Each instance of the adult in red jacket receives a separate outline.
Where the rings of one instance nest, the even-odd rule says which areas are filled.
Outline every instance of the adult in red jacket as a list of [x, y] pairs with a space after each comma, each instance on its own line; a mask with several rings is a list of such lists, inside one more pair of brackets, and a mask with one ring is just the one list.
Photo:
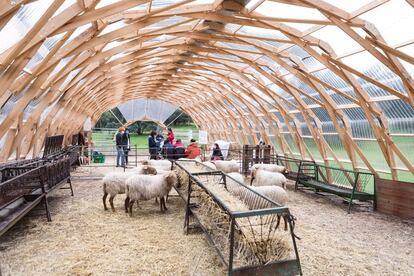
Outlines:
[[172, 146], [174, 143], [174, 139], [175, 137], [173, 132], [171, 128], [168, 128], [167, 138]]
[[198, 145], [194, 139], [192, 139], [191, 138], [190, 143], [185, 152], [187, 158], [191, 159], [195, 159], [196, 157], [200, 156], [201, 152], [200, 147], [199, 149]]

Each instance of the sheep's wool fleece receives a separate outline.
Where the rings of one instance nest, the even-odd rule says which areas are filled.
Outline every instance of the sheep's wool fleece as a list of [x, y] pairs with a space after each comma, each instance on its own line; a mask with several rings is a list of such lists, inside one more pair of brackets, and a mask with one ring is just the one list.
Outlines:
[[275, 172], [270, 172], [262, 170], [258, 170], [256, 173], [256, 176], [253, 182], [254, 187], [255, 186], [273, 186], [271, 185], [281, 186], [287, 182], [286, 178], [283, 174]]
[[285, 171], [285, 167], [283, 166], [278, 165], [274, 164], [256, 164], [252, 166], [252, 171], [259, 170], [263, 170], [271, 172], [277, 172], [281, 173]]
[[156, 168], [157, 171], [160, 170], [168, 171], [171, 170], [171, 162], [167, 160], [149, 160], [149, 165], [150, 165]]
[[103, 184], [104, 192], [105, 192], [112, 195], [121, 194], [125, 193], [125, 183], [127, 179], [137, 173], [135, 172], [111, 172], [104, 176], [103, 180]]
[[216, 170], [216, 165], [214, 163], [207, 161], [201, 163], [204, 163], [202, 164], [214, 170]]
[[239, 170], [239, 165], [235, 160], [225, 161], [221, 160], [217, 160], [219, 161], [215, 161], [215, 165], [217, 169], [226, 173], [234, 172], [238, 172]]
[[285, 206], [289, 199], [287, 192], [282, 188], [278, 186], [260, 186], [258, 187], [252, 187], [252, 189], [261, 194], [265, 196], [282, 206]]
[[233, 173], [228, 173], [229, 178], [226, 178], [226, 184], [228, 191], [237, 196], [241, 193], [244, 188], [238, 183], [240, 183], [244, 184], [244, 177], [239, 173], [231, 172]]
[[127, 179], [127, 196], [132, 200], [148, 200], [155, 197], [159, 197], [166, 196], [172, 188], [172, 185], [168, 185], [167, 180], [167, 175], [141, 175], [137, 176], [133, 176]]

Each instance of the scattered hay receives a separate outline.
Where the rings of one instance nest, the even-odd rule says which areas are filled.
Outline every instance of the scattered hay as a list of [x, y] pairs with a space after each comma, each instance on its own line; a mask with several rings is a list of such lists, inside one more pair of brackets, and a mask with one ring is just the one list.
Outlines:
[[[290, 232], [286, 232], [276, 227], [277, 215], [266, 215], [264, 216], [255, 216], [236, 219], [234, 265], [239, 266], [265, 264], [269, 262], [290, 258], [292, 250]], [[214, 243], [225, 254], [229, 253], [230, 216], [214, 201], [210, 195], [200, 188], [194, 185], [192, 196], [197, 197], [191, 202], [197, 202], [198, 207], [196, 213], [203, 225], [213, 238]], [[227, 208], [233, 212], [238, 211], [246, 211], [250, 209], [243, 201], [228, 192], [223, 185], [218, 184], [220, 180], [221, 176], [217, 175], [204, 175], [198, 177], [214, 197], [219, 199]]]
[[[166, 214], [160, 214], [158, 206], [151, 201], [143, 202], [142, 209], [137, 211], [133, 218], [129, 218], [122, 210], [123, 195], [115, 198], [116, 213], [103, 211], [101, 184], [99, 180], [87, 181], [74, 180], [75, 197], [70, 197], [67, 190], [59, 190], [49, 199], [53, 222], [47, 223], [45, 217], [26, 217], [0, 239], [0, 264], [2, 275], [223, 275], [227, 272], [222, 265], [215, 251], [201, 234], [184, 235], [182, 230], [184, 218], [184, 204], [182, 199], [171, 197], [168, 202], [168, 210]], [[346, 206], [327, 197], [299, 192], [288, 191], [290, 211], [297, 217], [295, 232], [301, 238], [298, 245], [304, 275], [414, 275], [414, 224], [394, 217], [371, 212], [361, 211], [355, 208], [350, 216], [346, 212]]]
[[59, 190], [49, 199], [53, 222], [47, 223], [44, 216], [25, 218], [0, 239], [0, 264], [2, 275], [123, 275], [127, 274], [140, 275], [224, 275], [224, 269], [213, 248], [208, 244], [203, 235], [184, 235], [183, 229], [184, 213], [184, 202], [179, 198], [170, 197], [167, 204], [168, 210], [164, 215], [159, 210], [159, 206], [152, 200], [141, 203], [142, 210], [137, 210], [131, 219], [123, 210], [124, 195], [117, 196], [114, 201], [116, 212], [104, 211], [102, 201], [102, 188], [99, 180], [89, 181], [73, 180], [75, 196], [70, 198], [68, 190]]

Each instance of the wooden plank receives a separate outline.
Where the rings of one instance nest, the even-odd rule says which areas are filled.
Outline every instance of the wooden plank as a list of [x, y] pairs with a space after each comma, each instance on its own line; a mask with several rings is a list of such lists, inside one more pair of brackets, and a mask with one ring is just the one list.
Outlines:
[[414, 219], [414, 183], [381, 179], [376, 178], [376, 184], [377, 202], [376, 207], [377, 211], [382, 213], [394, 215], [401, 217], [401, 218]]

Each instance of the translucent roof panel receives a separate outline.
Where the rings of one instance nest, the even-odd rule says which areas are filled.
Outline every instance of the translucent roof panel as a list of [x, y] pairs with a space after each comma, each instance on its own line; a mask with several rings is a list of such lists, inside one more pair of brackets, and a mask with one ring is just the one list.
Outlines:
[[118, 106], [118, 108], [124, 117], [128, 122], [133, 122], [141, 120], [151, 120], [163, 123], [167, 119], [179, 108], [166, 102], [160, 100], [142, 99], [128, 101]]
[[327, 18], [316, 9], [299, 6], [292, 5], [279, 3], [271, 1], [264, 1], [259, 7], [254, 10], [266, 16], [272, 17], [283, 18], [287, 18], [298, 19], [296, 18], [307, 19], [324, 20]]
[[398, 43], [408, 41], [408, 34], [413, 34], [412, 26], [414, 26], [413, 7], [409, 5], [406, 1], [398, 1], [389, 1], [385, 3], [377, 8], [370, 11], [360, 16], [369, 22], [374, 24], [384, 38], [387, 43], [394, 45]]
[[34, 25], [44, 13], [53, 1], [49, 0], [39, 0], [22, 6], [6, 25], [0, 30], [0, 54], [18, 42]]

